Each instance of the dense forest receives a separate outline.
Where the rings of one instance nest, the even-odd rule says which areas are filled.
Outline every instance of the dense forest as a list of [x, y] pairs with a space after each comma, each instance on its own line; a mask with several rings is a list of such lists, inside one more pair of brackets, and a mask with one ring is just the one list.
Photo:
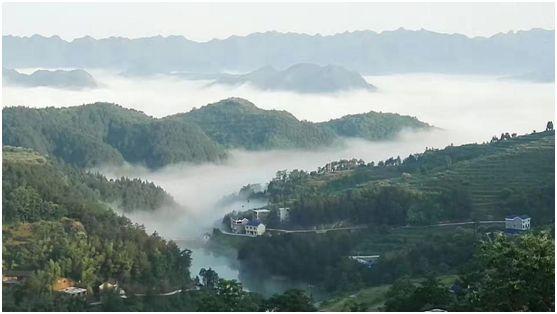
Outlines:
[[226, 148], [242, 148], [252, 150], [297, 148], [308, 149], [331, 144], [340, 137], [361, 137], [374, 140], [392, 137], [405, 128], [426, 128], [430, 126], [411, 117], [380, 113], [347, 116], [337, 122], [333, 120], [325, 123], [313, 123], [299, 120], [285, 111], [264, 110], [243, 99], [231, 98], [185, 113], [157, 119], [148, 116], [141, 112], [106, 103], [98, 103], [66, 108], [43, 108], [9, 107], [3, 109], [2, 137], [4, 145], [30, 148], [42, 154], [54, 157], [66, 163], [82, 168], [88, 168], [108, 164], [121, 164], [125, 162], [144, 165], [150, 168], [157, 168], [180, 162], [196, 162], [219, 161], [226, 157]]
[[[131, 223], [127, 218], [117, 215], [106, 205], [106, 201], [117, 201], [128, 206], [133, 206], [127, 199], [144, 192], [149, 192], [135, 201], [142, 208], [153, 208], [168, 196], [156, 186], [143, 182], [123, 180], [111, 181], [97, 175], [93, 176], [60, 165], [32, 151], [20, 148], [3, 147], [2, 201], [3, 213], [3, 271], [31, 271], [32, 275], [14, 302], [24, 310], [54, 309], [54, 298], [51, 288], [54, 280], [61, 277], [69, 277], [90, 291], [106, 280], [113, 279], [117, 280], [130, 291], [157, 291], [185, 286], [191, 282], [189, 277], [190, 251], [178, 249], [175, 243], [166, 241], [156, 234], [148, 235], [142, 226]], [[146, 200], [141, 205], [138, 200]], [[155, 196], [153, 200], [146, 197]]]
[[3, 108], [3, 144], [7, 145], [31, 148], [45, 155], [53, 156], [69, 164], [84, 168], [98, 166], [104, 164], [120, 164], [125, 161], [145, 165], [149, 167], [159, 167], [172, 163], [183, 161], [214, 161], [224, 156], [224, 152], [195, 125], [173, 121], [157, 120], [137, 111], [106, 103], [97, 103], [77, 107], [36, 109], [21, 107]]

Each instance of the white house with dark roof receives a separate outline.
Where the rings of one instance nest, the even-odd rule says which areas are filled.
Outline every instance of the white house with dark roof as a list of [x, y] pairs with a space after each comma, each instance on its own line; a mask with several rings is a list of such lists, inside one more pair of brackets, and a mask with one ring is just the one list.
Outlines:
[[526, 215], [510, 215], [512, 216], [507, 216], [505, 219], [505, 228], [508, 234], [509, 233], [517, 233], [526, 231], [530, 229], [531, 217], [530, 217]]
[[245, 225], [245, 234], [256, 237], [254, 236], [259, 236], [264, 234], [266, 229], [265, 225], [263, 224], [258, 220], [254, 220], [249, 222]]

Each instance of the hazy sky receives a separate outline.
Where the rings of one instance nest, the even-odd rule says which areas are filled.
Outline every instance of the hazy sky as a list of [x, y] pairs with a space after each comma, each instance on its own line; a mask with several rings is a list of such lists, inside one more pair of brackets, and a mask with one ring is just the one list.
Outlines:
[[237, 35], [274, 30], [285, 32], [295, 32], [328, 34], [365, 29], [377, 31], [392, 30], [401, 27], [409, 29], [424, 29], [449, 33], [461, 33], [471, 36], [488, 36], [495, 33], [536, 28], [554, 29], [554, 3], [324, 3], [244, 3], [240, 4], [226, 3], [52, 3], [3, 3], [3, 34], [22, 35], [28, 36], [36, 33], [47, 36], [58, 35], [65, 39], [71, 39], [88, 35], [98, 38], [113, 36], [138, 37], [158, 35], [183, 35], [190, 39], [201, 41]]

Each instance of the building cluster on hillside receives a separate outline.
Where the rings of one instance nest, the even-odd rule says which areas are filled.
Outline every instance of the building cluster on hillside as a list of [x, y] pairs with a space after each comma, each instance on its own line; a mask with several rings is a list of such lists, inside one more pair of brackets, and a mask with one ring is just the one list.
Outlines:
[[320, 173], [329, 173], [333, 172], [344, 171], [366, 166], [366, 164], [362, 159], [358, 159], [360, 160], [354, 158], [354, 159], [349, 160], [343, 159], [339, 161], [335, 161], [328, 163], [324, 166], [323, 167], [319, 167], [317, 172]]
[[[243, 234], [254, 237], [263, 235], [266, 230], [266, 226], [264, 222], [268, 221], [271, 211], [267, 209], [262, 208], [260, 209], [251, 209], [247, 215], [243, 216], [234, 215], [230, 217], [230, 230], [234, 233], [239, 234]], [[289, 217], [289, 208], [283, 207], [284, 208], [279, 208], [277, 213], [280, 223], [288, 221]]]
[[243, 234], [251, 236], [259, 236], [264, 234], [266, 228], [264, 224], [260, 220], [256, 219], [250, 220], [246, 218], [241, 218], [241, 219], [230, 217], [230, 228], [233, 233], [239, 234]]
[[[89, 296], [89, 291], [85, 288], [81, 287], [73, 280], [69, 278], [59, 277], [52, 284], [51, 288], [53, 292], [62, 294], [72, 298], [78, 298], [83, 299]], [[32, 271], [2, 271], [2, 283], [4, 286], [23, 285], [30, 278], [33, 273]], [[122, 298], [126, 298], [125, 291], [119, 287], [117, 281], [108, 281], [99, 285], [99, 294], [102, 296], [103, 292], [114, 291]]]
[[266, 209], [254, 209], [250, 211], [252, 216], [251, 219], [244, 217], [240, 218], [230, 217], [230, 228], [233, 233], [239, 234], [243, 234], [255, 237], [265, 234], [266, 226], [261, 222], [269, 216], [270, 211]]

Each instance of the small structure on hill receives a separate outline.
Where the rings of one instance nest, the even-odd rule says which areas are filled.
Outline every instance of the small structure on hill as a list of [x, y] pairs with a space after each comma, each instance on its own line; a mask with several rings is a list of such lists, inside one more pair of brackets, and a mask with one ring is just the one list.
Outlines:
[[238, 219], [236, 218], [231, 217], [230, 220], [230, 228], [232, 232], [237, 233], [244, 233], [245, 229], [245, 227], [249, 221], [247, 218]]
[[52, 286], [52, 289], [53, 291], [62, 292], [67, 288], [72, 287], [76, 284], [74, 280], [73, 280], [69, 278], [61, 277], [56, 279]]
[[71, 297], [80, 298], [80, 297], [84, 297], [87, 295], [87, 291], [86, 289], [72, 286], [63, 289], [60, 291]]
[[286, 207], [282, 207], [278, 209], [279, 213], [279, 219], [281, 223], [289, 220], [290, 208]]
[[520, 233], [531, 229], [530, 228], [531, 219], [529, 216], [525, 215], [510, 215], [512, 216], [507, 216], [505, 219], [505, 225], [506, 233], [511, 234], [513, 234]]
[[32, 272], [30, 271], [2, 271], [2, 284], [9, 285], [23, 284], [32, 274]]
[[262, 220], [268, 217], [270, 210], [266, 209], [253, 209], [254, 217], [255, 220]]
[[371, 268], [376, 264], [380, 257], [380, 255], [371, 255], [365, 256], [361, 255], [357, 255], [355, 256], [349, 256], [350, 259], [354, 260], [363, 265], [369, 268]]
[[247, 223], [245, 226], [245, 234], [256, 237], [254, 236], [259, 236], [264, 234], [266, 229], [265, 225], [261, 223], [262, 222], [256, 219]]

